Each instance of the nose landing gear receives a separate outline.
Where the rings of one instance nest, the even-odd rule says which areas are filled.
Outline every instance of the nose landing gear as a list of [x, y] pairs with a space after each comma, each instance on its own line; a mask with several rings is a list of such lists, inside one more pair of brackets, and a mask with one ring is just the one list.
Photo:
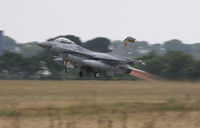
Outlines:
[[65, 67], [65, 72], [68, 73], [69, 71], [68, 64], [69, 62], [64, 59], [63, 58], [63, 62]]
[[65, 67], [65, 72], [68, 73], [69, 72], [69, 68]]

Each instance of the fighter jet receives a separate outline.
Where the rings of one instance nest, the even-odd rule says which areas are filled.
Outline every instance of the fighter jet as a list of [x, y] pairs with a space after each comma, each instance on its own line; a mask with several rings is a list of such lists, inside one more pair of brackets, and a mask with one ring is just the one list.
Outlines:
[[128, 48], [132, 46], [136, 39], [131, 37], [127, 37], [119, 46], [112, 50], [112, 52], [108, 53], [104, 53], [96, 52], [89, 50], [78, 45], [72, 41], [68, 39], [63, 37], [60, 37], [53, 40], [54, 41], [49, 41], [37, 43], [40, 46], [47, 49], [55, 51], [59, 53], [59, 57], [62, 58], [65, 68], [65, 72], [69, 72], [69, 67], [74, 67], [79, 69], [79, 76], [82, 77], [84, 76], [84, 72], [93, 73], [95, 78], [99, 78], [104, 74], [108, 76], [112, 76], [115, 74], [128, 74], [144, 79], [153, 79], [156, 77], [144, 71], [131, 67], [131, 65], [133, 65], [137, 63], [142, 64], [146, 64], [141, 60], [134, 60], [127, 57], [128, 55]]

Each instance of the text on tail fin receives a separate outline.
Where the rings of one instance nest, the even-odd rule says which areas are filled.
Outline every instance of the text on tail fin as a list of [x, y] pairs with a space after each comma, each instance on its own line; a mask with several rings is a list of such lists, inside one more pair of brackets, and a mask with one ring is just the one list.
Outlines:
[[122, 41], [121, 45], [117, 46], [111, 53], [111, 54], [120, 56], [124, 56], [127, 57], [128, 55], [128, 51], [129, 51], [131, 46], [132, 46], [136, 39], [132, 37], [127, 37], [127, 39], [126, 37], [124, 41]]
[[132, 37], [128, 37], [124, 40], [134, 43], [136, 39]]

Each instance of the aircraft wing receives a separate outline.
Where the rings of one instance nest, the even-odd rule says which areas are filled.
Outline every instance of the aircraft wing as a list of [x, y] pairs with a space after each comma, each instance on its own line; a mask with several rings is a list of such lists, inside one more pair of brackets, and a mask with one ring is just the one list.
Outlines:
[[129, 62], [127, 60], [119, 58], [112, 56], [108, 55], [104, 54], [106, 55], [93, 55], [92, 57], [95, 59], [104, 60], [109, 61], [122, 62]]
[[93, 59], [98, 60], [113, 61], [117, 63], [122, 62], [129, 62], [129, 60], [121, 59], [117, 57], [112, 56], [108, 54], [100, 53], [99, 54], [91, 53], [76, 51], [65, 51], [62, 53], [70, 54], [79, 55], [87, 57]]
[[132, 75], [139, 78], [146, 80], [156, 80], [159, 78], [157, 77], [156, 76], [142, 70], [137, 69], [129, 66], [120, 66], [121, 68], [125, 68], [130, 70], [130, 75]]
[[71, 54], [80, 55], [88, 57], [93, 57], [91, 55], [80, 52], [76, 51], [65, 51], [61, 53]]

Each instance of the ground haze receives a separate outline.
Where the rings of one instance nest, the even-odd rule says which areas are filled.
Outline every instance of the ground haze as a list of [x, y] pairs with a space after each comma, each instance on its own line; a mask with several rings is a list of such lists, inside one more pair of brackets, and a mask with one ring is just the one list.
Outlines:
[[178, 127], [185, 128], [196, 128], [200, 127], [200, 83], [192, 82], [165, 82], [167, 81], [157, 82], [131, 81], [0, 81], [0, 128], [80, 128], [152, 128], [156, 127], [163, 128], [174, 128]]

